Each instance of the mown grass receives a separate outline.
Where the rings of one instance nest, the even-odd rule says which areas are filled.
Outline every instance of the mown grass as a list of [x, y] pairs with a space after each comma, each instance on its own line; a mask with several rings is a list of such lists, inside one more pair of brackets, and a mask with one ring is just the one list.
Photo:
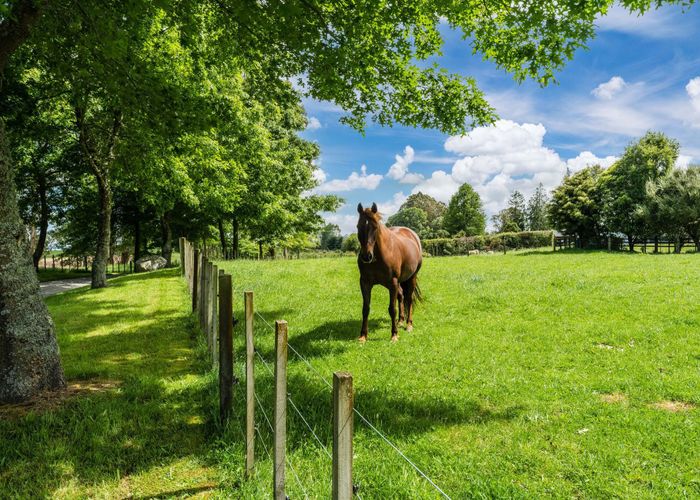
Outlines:
[[[356, 264], [352, 258], [265, 262], [244, 261], [221, 263], [234, 276], [236, 316], [242, 319], [242, 290], [254, 289], [256, 309], [270, 322], [281, 317], [289, 322], [290, 343], [328, 380], [336, 369], [353, 372], [357, 407], [453, 498], [494, 497], [524, 498], [539, 497], [694, 497], [700, 495], [700, 295], [698, 255], [639, 255], [567, 252], [528, 252], [503, 255], [425, 259], [420, 281], [425, 300], [415, 312], [415, 331], [390, 344], [387, 292], [375, 287], [368, 343], [358, 344], [361, 304]], [[246, 481], [243, 474], [243, 385], [235, 387], [233, 420], [224, 429], [217, 425], [216, 380], [206, 364], [201, 340], [189, 311], [189, 297], [176, 269], [117, 278], [104, 290], [80, 290], [49, 298], [69, 381], [99, 390], [80, 392], [56, 408], [0, 420], [0, 497], [178, 497], [194, 495], [228, 498], [270, 498], [272, 482], [267, 422], [258, 408], [257, 473]], [[369, 428], [355, 419], [355, 475], [362, 498], [436, 498], [435, 491]], [[331, 480], [330, 461], [290, 405], [288, 454], [302, 486], [287, 468], [289, 497], [328, 498]], [[331, 448], [331, 390], [290, 351], [288, 388], [292, 398], [326, 446]], [[272, 418], [272, 377], [256, 359], [257, 391], [268, 417]], [[256, 339], [263, 358], [273, 359], [273, 334], [262, 321], [256, 320]], [[243, 379], [242, 321], [236, 328], [236, 373]]]
[[111, 280], [108, 289], [69, 292], [48, 298], [47, 303], [55, 321], [65, 372], [74, 394], [57, 406], [51, 399], [25, 416], [0, 417], [0, 498], [57, 498], [180, 496], [215, 491], [219, 481], [216, 466], [209, 460], [213, 421], [213, 378], [203, 362], [189, 308], [187, 292], [176, 269], [144, 275], [134, 275]]
[[[700, 496], [700, 262], [697, 255], [640, 255], [569, 252], [526, 252], [506, 255], [425, 259], [419, 282], [426, 299], [415, 311], [415, 332], [402, 334], [399, 342], [391, 345], [387, 291], [375, 287], [368, 343], [359, 345], [361, 301], [356, 264], [352, 259], [220, 263], [234, 277], [236, 314], [241, 317], [243, 289], [254, 289], [256, 309], [271, 322], [276, 318], [288, 320], [290, 344], [310, 360], [312, 366], [329, 380], [334, 370], [348, 370], [354, 374], [357, 407], [453, 498], [502, 497], [670, 498]], [[433, 498], [436, 492], [367, 427], [355, 419], [355, 476], [363, 498]], [[290, 406], [288, 444], [291, 464], [300, 476], [303, 487], [287, 472], [290, 497], [327, 497], [330, 491], [331, 463]], [[223, 469], [225, 491], [251, 498], [270, 496], [272, 466], [265, 454], [271, 439], [258, 409], [258, 424], [265, 443], [258, 443], [259, 462], [255, 478], [242, 482], [242, 411], [222, 440], [216, 456]], [[331, 447], [330, 389], [290, 351], [288, 392], [326, 445]], [[258, 361], [256, 378], [260, 397], [270, 417], [272, 410], [272, 379]], [[261, 353], [270, 361], [273, 357], [273, 334], [257, 319], [256, 338]], [[238, 360], [243, 359], [242, 326], [236, 329]], [[235, 399], [241, 409], [242, 388]], [[655, 406], [661, 402], [677, 412]]]

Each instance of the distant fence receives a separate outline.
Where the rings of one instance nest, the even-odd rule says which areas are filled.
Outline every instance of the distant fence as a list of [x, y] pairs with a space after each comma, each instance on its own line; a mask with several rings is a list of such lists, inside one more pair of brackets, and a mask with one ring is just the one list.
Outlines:
[[[44, 254], [39, 261], [37, 268], [41, 270], [82, 271], [88, 272], [91, 268], [94, 257], [85, 255], [79, 256], [64, 254], [52, 254], [48, 255]], [[108, 259], [107, 266], [107, 271], [114, 273], [122, 273], [133, 272], [133, 261], [130, 256], [118, 255], [114, 255]]]
[[[445, 498], [451, 498], [354, 406], [353, 376], [346, 372], [334, 372], [332, 384], [288, 341], [287, 321], [276, 320], [273, 326], [254, 309], [253, 291], [245, 291], [244, 296], [245, 318], [245, 379], [246, 395], [241, 404], [245, 406], [245, 475], [250, 478], [256, 466], [255, 435], [263, 442], [260, 430], [256, 423], [256, 408], [262, 413], [263, 421], [273, 438], [272, 453], [264, 449], [273, 466], [273, 497], [277, 500], [286, 500], [287, 467], [302, 492], [308, 498], [303, 482], [286, 453], [287, 418], [288, 402], [332, 464], [331, 498], [338, 499], [362, 498], [358, 487], [353, 481], [353, 436], [355, 415], [435, 489], [436, 493]], [[232, 276], [217, 268], [205, 250], [198, 248], [184, 238], [180, 238], [181, 274], [186, 281], [191, 295], [191, 307], [205, 336], [212, 366], [218, 370], [219, 386], [219, 415], [222, 422], [231, 416], [233, 401], [233, 328], [234, 324], [233, 309]], [[322, 440], [292, 398], [294, 392], [287, 387], [287, 363], [289, 350], [332, 391], [333, 435], [332, 451]], [[274, 381], [274, 408], [267, 410], [255, 391], [255, 357]], [[275, 335], [275, 361], [267, 361], [255, 346], [254, 321], [256, 317]]]
[[[634, 242], [634, 249], [644, 253], [680, 253], [686, 250], [698, 251], [696, 246], [692, 240], [686, 239], [674, 240], [666, 238], [649, 239], [639, 240]], [[610, 236], [597, 239], [589, 240], [584, 248], [595, 249], [606, 249], [609, 251], [629, 251], [629, 243], [628, 239], [617, 236]], [[552, 247], [553, 251], [576, 248], [583, 248], [581, 241], [577, 236], [570, 235], [555, 236], [552, 240]]]

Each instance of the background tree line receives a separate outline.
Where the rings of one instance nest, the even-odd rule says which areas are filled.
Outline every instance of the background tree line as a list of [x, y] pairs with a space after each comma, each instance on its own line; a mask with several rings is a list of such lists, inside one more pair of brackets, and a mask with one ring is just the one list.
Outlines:
[[566, 177], [554, 191], [548, 209], [549, 216], [555, 228], [567, 234], [576, 236], [581, 247], [604, 246], [608, 236], [623, 236], [627, 241], [630, 251], [634, 251], [636, 242], [664, 238], [676, 242], [676, 251], [680, 251], [683, 239], [691, 239], [700, 251], [700, 166], [676, 167], [680, 147], [679, 143], [659, 132], [649, 132], [641, 138], [628, 145], [620, 159], [607, 169], [594, 165]]

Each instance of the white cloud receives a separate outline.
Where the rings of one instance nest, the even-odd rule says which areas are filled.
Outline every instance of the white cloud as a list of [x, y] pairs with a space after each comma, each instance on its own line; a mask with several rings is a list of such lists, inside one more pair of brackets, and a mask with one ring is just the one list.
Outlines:
[[362, 165], [360, 175], [356, 172], [352, 172], [348, 178], [344, 179], [336, 179], [328, 181], [315, 188], [314, 192], [339, 192], [360, 189], [372, 190], [376, 189], [384, 176], [377, 174], [367, 174], [367, 167]]
[[313, 177], [319, 184], [323, 184], [326, 180], [327, 179], [327, 175], [325, 171], [319, 167], [317, 167], [313, 172]]
[[685, 89], [691, 102], [692, 107], [694, 112], [690, 123], [694, 126], [700, 126], [700, 77], [696, 77], [691, 79], [685, 87]]
[[306, 129], [307, 131], [311, 131], [316, 130], [322, 128], [322, 125], [319, 119], [313, 116], [309, 117]]
[[423, 180], [423, 176], [415, 173], [409, 173], [409, 167], [413, 162], [415, 158], [415, 153], [413, 148], [408, 144], [404, 149], [403, 155], [399, 154], [395, 155], [395, 163], [391, 165], [387, 173], [387, 177], [398, 181], [403, 184], [417, 184]]
[[442, 170], [438, 170], [433, 172], [432, 176], [419, 184], [412, 190], [413, 195], [414, 193], [421, 192], [430, 196], [440, 201], [448, 202], [452, 195], [456, 192], [460, 185], [450, 174]]
[[338, 225], [342, 234], [347, 235], [356, 231], [356, 227], [358, 219], [357, 212], [351, 214], [333, 213], [326, 212], [322, 214], [327, 223]]
[[615, 5], [609, 10], [607, 15], [598, 19], [596, 23], [601, 31], [612, 31], [655, 39], [683, 39], [693, 28], [691, 20], [684, 16], [679, 20], [679, 9], [675, 6], [669, 6], [655, 9], [651, 8], [642, 16], [635, 13], [631, 13], [619, 5]]
[[386, 176], [392, 179], [399, 180], [408, 172], [409, 165], [413, 162], [415, 155], [413, 148], [408, 144], [404, 149], [404, 155], [402, 156], [399, 154], [395, 155], [395, 163], [391, 165], [391, 166]]
[[463, 155], [453, 165], [451, 171], [439, 170], [433, 172], [432, 176], [414, 187], [413, 193], [420, 191], [446, 203], [463, 183], [469, 183], [480, 194], [487, 216], [495, 214], [506, 205], [508, 197], [515, 189], [529, 197], [541, 182], [546, 190], [552, 189], [560, 183], [568, 165], [573, 170], [578, 170], [589, 164], [608, 166], [617, 159], [611, 156], [600, 158], [588, 150], [565, 162], [554, 150], [543, 145], [546, 129], [542, 124], [523, 123], [501, 120], [492, 126], [476, 128], [466, 135], [449, 137], [444, 144], [446, 150]]
[[623, 78], [619, 76], [613, 76], [609, 81], [602, 83], [590, 92], [597, 98], [605, 100], [609, 100], [624, 89], [628, 85]]
[[601, 159], [589, 151], [584, 151], [574, 158], [567, 160], [566, 165], [571, 172], [577, 172], [589, 166], [595, 165], [599, 165], [604, 168], [607, 168], [619, 159], [614, 156], [608, 156]]
[[677, 159], [675, 165], [677, 168], [684, 169], [688, 168], [692, 161], [693, 157], [689, 155], [681, 154], [680, 154]]
[[385, 219], [394, 214], [398, 211], [402, 204], [406, 201], [407, 197], [403, 192], [396, 192], [391, 199], [386, 201], [377, 203], [379, 212], [382, 216]]

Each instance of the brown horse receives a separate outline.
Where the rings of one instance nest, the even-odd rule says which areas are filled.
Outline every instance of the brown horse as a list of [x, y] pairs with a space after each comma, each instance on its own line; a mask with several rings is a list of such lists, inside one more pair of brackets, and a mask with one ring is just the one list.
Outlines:
[[405, 320], [407, 332], [413, 330], [413, 302], [420, 297], [417, 281], [417, 274], [422, 264], [422, 250], [420, 240], [414, 231], [405, 227], [395, 227], [387, 228], [382, 222], [375, 202], [371, 208], [365, 209], [359, 203], [357, 208], [359, 215], [358, 226], [358, 237], [361, 247], [358, 257], [358, 265], [360, 272], [360, 285], [363, 297], [363, 318], [359, 341], [366, 342], [368, 332], [368, 317], [370, 309], [371, 291], [375, 284], [381, 285], [388, 289], [390, 294], [389, 312], [392, 322], [392, 341], [398, 340], [398, 331], [396, 317], [396, 303], [399, 302], [399, 324]]

